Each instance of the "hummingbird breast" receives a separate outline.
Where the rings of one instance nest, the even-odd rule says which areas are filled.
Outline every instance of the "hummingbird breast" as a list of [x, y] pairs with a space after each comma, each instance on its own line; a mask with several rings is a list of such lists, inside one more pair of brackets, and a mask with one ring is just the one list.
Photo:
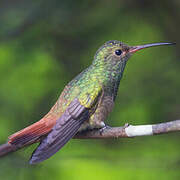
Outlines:
[[82, 124], [79, 130], [79, 131], [88, 130], [86, 129], [103, 128], [105, 126], [104, 122], [107, 117], [112, 110], [114, 105], [113, 97], [111, 96], [102, 94], [102, 95], [99, 100], [99, 101], [95, 110], [92, 114], [89, 119]]
[[105, 71], [97, 76], [97, 81], [100, 87], [101, 85], [102, 89], [102, 93], [98, 100], [93, 112], [88, 120], [83, 123], [79, 130], [80, 131], [88, 129], [101, 128], [105, 126], [104, 122], [111, 111], [112, 111], [117, 94], [124, 67], [125, 66], [124, 64], [119, 67], [118, 68], [115, 72], [111, 71]]

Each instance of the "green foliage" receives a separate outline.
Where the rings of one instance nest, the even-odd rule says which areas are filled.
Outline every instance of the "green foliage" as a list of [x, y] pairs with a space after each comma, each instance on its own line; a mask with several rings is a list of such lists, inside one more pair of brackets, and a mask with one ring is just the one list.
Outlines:
[[[109, 40], [119, 40], [130, 45], [167, 41], [179, 37], [178, 25], [170, 10], [174, 2], [173, 14], [178, 8], [177, 2], [160, 1], [162, 6], [154, 1], [147, 5], [140, 1], [119, 1], [100, 1], [96, 2], [88, 1], [81, 2], [69, 1], [52, 1], [40, 0], [35, 3], [20, 0], [19, 3], [15, 2], [11, 4], [3, 3], [0, 9], [1, 17], [0, 48], [0, 140], [3, 144], [9, 135], [26, 126], [36, 121], [46, 114], [55, 102], [66, 83], [90, 64], [97, 49], [105, 42]], [[36, 145], [0, 159], [0, 177], [6, 180], [55, 179], [73, 179], [77, 180], [86, 179], [102, 179], [106, 180], [113, 179], [164, 179], [176, 179], [180, 176], [179, 133], [172, 135], [167, 135], [129, 139], [105, 140], [72, 140], [59, 152], [48, 160], [37, 166], [30, 166], [27, 161]], [[114, 109], [107, 121], [107, 125], [119, 126], [126, 123], [137, 124], [149, 124], [179, 119], [180, 99], [179, 93], [180, 89], [179, 77], [180, 65], [178, 60], [179, 52], [175, 47], [156, 47], [158, 48], [147, 49], [133, 56], [129, 61], [122, 80]]]

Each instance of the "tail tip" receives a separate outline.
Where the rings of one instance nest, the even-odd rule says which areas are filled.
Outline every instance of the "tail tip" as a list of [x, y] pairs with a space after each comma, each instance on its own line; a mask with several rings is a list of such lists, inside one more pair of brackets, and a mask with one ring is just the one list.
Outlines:
[[30, 165], [34, 165], [38, 163], [35, 158], [31, 157], [29, 161], [29, 163]]
[[38, 156], [34, 156], [34, 155], [33, 153], [29, 161], [29, 163], [30, 165], [34, 165], [41, 162], [42, 161]]
[[30, 165], [34, 165], [35, 164], [33, 160], [31, 159], [30, 158], [29, 163]]

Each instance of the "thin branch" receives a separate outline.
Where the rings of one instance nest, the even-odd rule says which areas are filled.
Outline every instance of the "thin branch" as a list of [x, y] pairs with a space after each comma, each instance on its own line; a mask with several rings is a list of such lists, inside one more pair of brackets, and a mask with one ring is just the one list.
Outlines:
[[173, 121], [162, 123], [151, 125], [130, 125], [126, 124], [125, 126], [121, 127], [108, 127], [102, 130], [101, 129], [99, 130], [86, 131], [81, 133], [75, 134], [77, 135], [73, 138], [80, 139], [98, 139], [117, 138], [124, 138], [141, 136], [154, 135], [165, 134], [167, 133], [180, 131], [180, 120], [176, 120], [174, 121]]
[[[125, 138], [141, 136], [154, 135], [165, 134], [167, 133], [180, 131], [180, 120], [176, 120], [174, 121], [173, 121], [162, 123], [151, 125], [130, 125], [126, 124], [125, 126], [121, 127], [108, 127], [101, 129], [91, 130], [78, 133], [73, 137], [76, 139], [98, 139], [117, 138]], [[34, 143], [40, 142], [43, 139], [41, 138], [34, 140], [25, 144], [20, 144], [22, 145], [17, 146], [7, 143], [0, 146], [0, 157], [4, 156], [11, 152], [17, 151], [17, 150], [30, 145]]]

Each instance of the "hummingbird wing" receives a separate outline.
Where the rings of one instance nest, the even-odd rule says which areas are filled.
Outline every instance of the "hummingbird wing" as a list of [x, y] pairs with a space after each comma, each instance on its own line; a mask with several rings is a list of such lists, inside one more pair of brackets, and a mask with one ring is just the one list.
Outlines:
[[30, 160], [30, 164], [34, 164], [45, 160], [52, 156], [54, 154], [64, 146], [77, 132], [81, 125], [84, 121], [89, 119], [89, 112], [90, 108], [88, 108], [82, 105], [81, 104], [77, 98], [75, 98], [67, 108], [61, 117], [57, 120], [55, 125], [52, 130], [47, 136], [46, 138], [42, 140], [42, 141], [35, 151], [34, 151]]

